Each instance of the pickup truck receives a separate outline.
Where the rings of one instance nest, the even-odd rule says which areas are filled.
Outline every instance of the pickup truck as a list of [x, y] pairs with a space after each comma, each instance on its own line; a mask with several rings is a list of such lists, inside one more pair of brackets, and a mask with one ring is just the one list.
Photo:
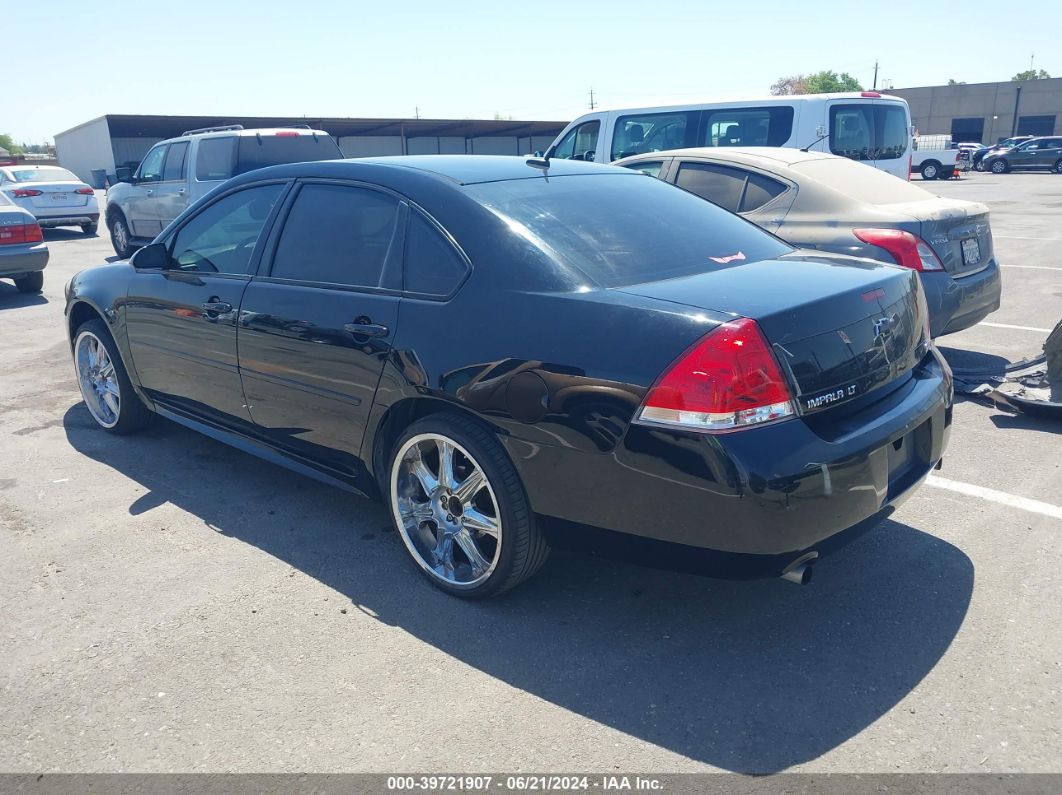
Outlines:
[[186, 131], [178, 137], [161, 141], [151, 148], [133, 173], [125, 169], [117, 169], [118, 182], [107, 191], [105, 217], [114, 250], [123, 259], [130, 257], [136, 249], [150, 242], [192, 203], [231, 177], [259, 168], [286, 163], [339, 159], [344, 157], [337, 143], [327, 132], [311, 129], [307, 126], [257, 129], [244, 129], [240, 124]]
[[959, 163], [959, 150], [957, 144], [953, 143], [950, 135], [916, 135], [913, 137], [911, 173], [919, 172], [924, 180], [947, 179], [958, 175]]

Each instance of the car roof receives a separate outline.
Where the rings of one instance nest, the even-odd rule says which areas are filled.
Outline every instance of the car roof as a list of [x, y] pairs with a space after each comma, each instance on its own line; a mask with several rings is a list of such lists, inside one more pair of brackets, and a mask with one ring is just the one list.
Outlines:
[[710, 157], [714, 159], [723, 159], [750, 165], [760, 164], [773, 166], [779, 164], [788, 166], [805, 161], [838, 158], [838, 156], [820, 152], [805, 152], [799, 149], [776, 147], [694, 147], [639, 154], [619, 161], [619, 163], [640, 161], [671, 157]]
[[189, 131], [181, 135], [172, 137], [157, 143], [166, 143], [194, 138], [198, 139], [220, 137], [243, 137], [255, 135], [274, 135], [282, 131], [290, 135], [295, 134], [305, 136], [315, 135], [325, 137], [332, 137], [328, 132], [321, 130], [290, 126], [286, 127], [252, 128], [244, 129], [226, 129], [220, 128], [201, 132]]
[[384, 168], [416, 173], [461, 185], [535, 178], [602, 174], [621, 175], [634, 173], [626, 169], [585, 162], [560, 159], [550, 159], [546, 168], [529, 164], [543, 161], [530, 158], [505, 155], [408, 155], [349, 159], [278, 165], [242, 175], [251, 179], [270, 177], [331, 177], [357, 179], [370, 177], [372, 171]]

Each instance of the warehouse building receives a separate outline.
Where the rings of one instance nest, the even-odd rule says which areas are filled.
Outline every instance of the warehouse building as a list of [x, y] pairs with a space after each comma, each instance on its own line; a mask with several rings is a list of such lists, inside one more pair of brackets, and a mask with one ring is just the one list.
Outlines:
[[495, 120], [385, 119], [128, 115], [110, 114], [84, 123], [55, 135], [58, 162], [87, 182], [92, 181], [92, 171], [104, 171], [113, 181], [116, 167], [135, 167], [151, 147], [159, 141], [180, 135], [187, 130], [240, 123], [246, 129], [304, 124], [325, 131], [334, 137], [347, 157], [412, 154], [473, 154], [518, 155], [545, 149], [568, 122]]
[[922, 134], [950, 134], [955, 142], [963, 141], [993, 143], [1014, 135], [1049, 135], [1062, 134], [1062, 78], [893, 89], [889, 93], [902, 97], [909, 103], [913, 126]]

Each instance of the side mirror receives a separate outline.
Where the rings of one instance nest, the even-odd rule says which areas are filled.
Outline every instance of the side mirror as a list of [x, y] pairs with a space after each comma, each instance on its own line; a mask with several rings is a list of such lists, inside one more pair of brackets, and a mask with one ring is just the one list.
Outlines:
[[130, 259], [130, 263], [137, 269], [158, 270], [166, 270], [172, 268], [172, 262], [166, 245], [162, 243], [152, 243], [136, 251]]
[[134, 180], [131, 169], [127, 167], [116, 167], [115, 172], [115, 176], [118, 182], [132, 183]]

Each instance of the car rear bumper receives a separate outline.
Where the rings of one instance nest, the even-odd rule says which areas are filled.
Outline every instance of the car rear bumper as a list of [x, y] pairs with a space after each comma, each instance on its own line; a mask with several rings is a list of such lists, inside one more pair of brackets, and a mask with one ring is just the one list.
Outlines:
[[42, 228], [47, 228], [59, 226], [81, 225], [91, 223], [98, 223], [99, 219], [99, 212], [66, 212], [61, 214], [41, 215], [36, 215], [37, 221]]
[[749, 570], [768, 575], [806, 552], [827, 548], [826, 539], [892, 512], [942, 459], [950, 431], [952, 392], [951, 371], [934, 349], [902, 385], [874, 402], [846, 415], [843, 407], [819, 415], [726, 434], [710, 435], [631, 425], [621, 445], [609, 453], [598, 454], [541, 446], [530, 452], [510, 439], [507, 444], [525, 483], [534, 510], [549, 525], [554, 518], [563, 526], [584, 526], [721, 553], [722, 562], [730, 561], [733, 576], [746, 576]]
[[31, 245], [21, 245], [7, 246], [0, 248], [0, 278], [12, 278], [19, 277], [44, 269], [49, 259], [49, 252], [45, 243], [39, 243]]
[[971, 327], [999, 308], [1001, 297], [1001, 273], [997, 263], [993, 258], [985, 269], [973, 274], [956, 278], [946, 273], [921, 273], [921, 279], [930, 313], [931, 336], [935, 338]]

